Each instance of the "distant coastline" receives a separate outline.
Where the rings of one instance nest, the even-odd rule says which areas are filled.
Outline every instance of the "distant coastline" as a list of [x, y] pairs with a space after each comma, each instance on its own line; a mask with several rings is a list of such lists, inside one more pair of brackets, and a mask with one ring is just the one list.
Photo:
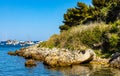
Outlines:
[[5, 41], [0, 41], [0, 45], [14, 45], [12, 46], [18, 45], [23, 46], [30, 45], [37, 44], [43, 41], [24, 41], [12, 40], [7, 40]]

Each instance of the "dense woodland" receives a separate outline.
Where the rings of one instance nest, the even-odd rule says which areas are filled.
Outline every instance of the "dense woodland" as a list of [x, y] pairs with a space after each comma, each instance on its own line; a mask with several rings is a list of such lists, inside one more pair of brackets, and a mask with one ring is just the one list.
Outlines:
[[51, 48], [55, 47], [60, 48], [65, 48], [73, 51], [74, 50], [82, 50], [82, 51], [86, 49], [86, 48], [90, 48], [95, 50], [96, 54], [105, 57], [109, 57], [112, 53], [116, 52], [120, 52], [120, 0], [92, 0], [92, 4], [94, 5], [87, 5], [84, 3], [78, 2], [76, 7], [68, 9], [66, 13], [64, 15], [63, 25], [62, 25], [59, 27], [61, 32], [60, 34], [54, 34], [54, 35], [50, 37], [50, 39], [44, 42], [40, 43], [39, 47], [47, 47]]

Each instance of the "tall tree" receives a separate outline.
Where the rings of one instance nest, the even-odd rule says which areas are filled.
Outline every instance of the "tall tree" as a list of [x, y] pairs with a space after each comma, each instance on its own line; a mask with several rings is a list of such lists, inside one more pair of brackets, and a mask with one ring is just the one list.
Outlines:
[[104, 7], [106, 2], [105, 1], [107, 0], [92, 0], [93, 7], [94, 6], [98, 8], [103, 8]]
[[[77, 5], [77, 7], [68, 9], [66, 14], [64, 14], [64, 18], [63, 23], [65, 24], [59, 27], [61, 30], [66, 30], [70, 27], [78, 25], [83, 23], [84, 20], [86, 20], [86, 18], [88, 15], [88, 10], [89, 10], [87, 5], [84, 3], [78, 2]], [[66, 29], [66, 27], [67, 27], [67, 28]]]
[[71, 27], [76, 26], [82, 24], [84, 24], [92, 22], [102, 22], [100, 21], [108, 23], [110, 22], [114, 22], [116, 19], [120, 18], [120, 0], [92, 0], [93, 6], [89, 6], [84, 3], [80, 2], [77, 3], [77, 7], [68, 9], [66, 13], [64, 15], [63, 25], [62, 25], [59, 27], [61, 31], [70, 29]]
[[111, 6], [111, 10], [108, 12], [106, 20], [106, 23], [113, 22], [114, 22], [119, 19], [120, 19], [120, 3], [116, 3], [118, 4], [114, 4]]

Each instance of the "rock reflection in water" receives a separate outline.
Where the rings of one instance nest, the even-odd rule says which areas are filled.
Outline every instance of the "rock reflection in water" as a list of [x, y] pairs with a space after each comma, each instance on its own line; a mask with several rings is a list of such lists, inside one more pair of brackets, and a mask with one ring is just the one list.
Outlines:
[[64, 76], [119, 76], [120, 74], [120, 70], [106, 67], [103, 65], [92, 65], [88, 64], [86, 65], [76, 65], [69, 67], [58, 67], [54, 68], [46, 67], [49, 69], [53, 71], [57, 71], [61, 72]]

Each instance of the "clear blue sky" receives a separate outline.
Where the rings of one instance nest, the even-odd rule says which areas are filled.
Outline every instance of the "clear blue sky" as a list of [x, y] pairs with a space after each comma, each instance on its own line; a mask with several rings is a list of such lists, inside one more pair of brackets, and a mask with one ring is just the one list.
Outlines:
[[69, 7], [70, 8], [75, 7], [77, 2], [85, 2], [86, 4], [90, 4], [91, 2], [91, 0], [0, 0], [0, 40], [14, 39], [19, 40], [46, 40], [53, 34], [58, 34], [59, 32], [59, 26], [62, 25], [63, 17], [63, 15]]

